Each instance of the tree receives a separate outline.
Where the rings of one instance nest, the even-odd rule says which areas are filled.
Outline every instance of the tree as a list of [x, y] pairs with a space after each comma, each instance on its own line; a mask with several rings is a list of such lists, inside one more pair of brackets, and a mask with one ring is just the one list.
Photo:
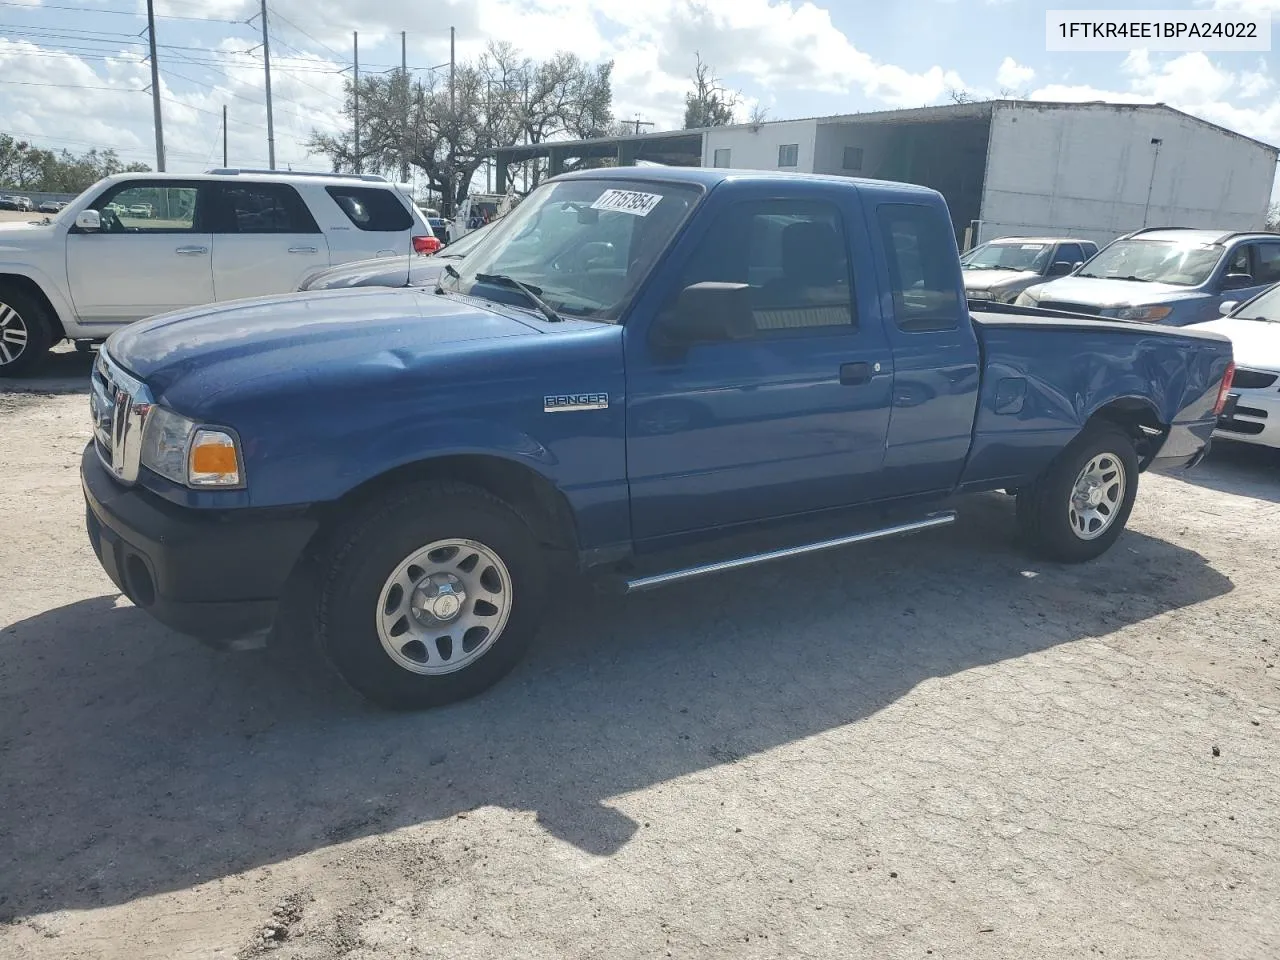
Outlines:
[[147, 172], [151, 169], [145, 164], [124, 164], [113, 149], [100, 152], [95, 148], [81, 155], [74, 155], [65, 149], [57, 152], [44, 150], [5, 134], [0, 134], [0, 186], [29, 190], [34, 192], [79, 193], [102, 178], [121, 172]]
[[683, 128], [690, 129], [727, 125], [734, 122], [734, 112], [740, 100], [740, 95], [725, 88], [715, 75], [711, 66], [702, 61], [700, 54], [696, 53], [696, 62], [693, 78], [693, 89], [686, 94], [686, 109]]
[[1265, 228], [1270, 231], [1276, 232], [1280, 232], [1280, 202], [1274, 202], [1269, 205], [1265, 220]]
[[[307, 148], [328, 157], [335, 171], [387, 172], [399, 170], [403, 159], [424, 173], [432, 191], [440, 194], [445, 212], [450, 215], [467, 196], [473, 178], [496, 148], [524, 142], [538, 143], [563, 135], [576, 138], [604, 135], [612, 122], [611, 62], [593, 67], [571, 53], [561, 53], [544, 63], [522, 58], [510, 44], [492, 44], [478, 60], [457, 64], [453, 89], [433, 72], [426, 81], [413, 83], [401, 73], [361, 78], [359, 91], [360, 149], [357, 157], [352, 131], [336, 136], [313, 131]], [[354, 87], [348, 81], [343, 114], [354, 122]]]

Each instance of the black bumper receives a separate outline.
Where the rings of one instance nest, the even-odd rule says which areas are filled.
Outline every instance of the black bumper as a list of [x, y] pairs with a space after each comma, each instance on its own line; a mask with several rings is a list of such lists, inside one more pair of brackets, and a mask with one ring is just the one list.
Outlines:
[[286, 511], [250, 509], [198, 511], [175, 506], [142, 489], [122, 487], [108, 475], [91, 443], [82, 454], [81, 477], [86, 503], [86, 523], [89, 539], [101, 564], [116, 586], [135, 604], [174, 630], [209, 641], [228, 641], [272, 626], [278, 598], [318, 524], [301, 510]]

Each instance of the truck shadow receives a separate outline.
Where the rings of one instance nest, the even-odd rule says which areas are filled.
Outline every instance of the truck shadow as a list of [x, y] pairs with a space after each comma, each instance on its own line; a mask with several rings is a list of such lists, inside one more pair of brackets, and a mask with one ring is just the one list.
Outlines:
[[419, 714], [388, 714], [366, 706], [345, 692], [297, 682], [294, 669], [261, 652], [218, 654], [172, 634], [114, 596], [81, 601], [28, 619], [0, 634], [0, 765], [4, 782], [0, 818], [0, 918], [121, 903], [275, 863], [348, 840], [453, 817], [485, 805], [533, 813], [546, 831], [584, 851], [606, 857], [626, 845], [640, 825], [610, 805], [610, 798], [760, 753], [873, 715], [921, 683], [1093, 636], [1230, 592], [1233, 584], [1191, 551], [1131, 531], [1098, 563], [1069, 568], [1030, 562], [1012, 546], [1012, 503], [996, 495], [969, 500], [957, 526], [911, 538], [749, 569], [630, 598], [562, 596], [531, 657], [498, 687], [470, 702]]
[[85, 394], [89, 392], [90, 376], [97, 352], [79, 352], [69, 345], [64, 344], [51, 351], [34, 376], [15, 378], [0, 378], [0, 393], [23, 394]]

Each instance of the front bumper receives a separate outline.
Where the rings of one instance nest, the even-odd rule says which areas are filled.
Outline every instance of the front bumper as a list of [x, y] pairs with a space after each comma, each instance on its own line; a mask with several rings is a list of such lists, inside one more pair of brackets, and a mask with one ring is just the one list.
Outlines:
[[108, 475], [91, 442], [82, 454], [81, 477], [86, 503], [86, 525], [89, 539], [107, 575], [132, 602], [172, 629], [208, 641], [227, 641], [271, 627], [274, 620], [278, 598], [318, 524], [302, 510], [272, 511], [250, 509], [199, 511], [173, 505], [144, 490], [121, 485]]
[[1232, 390], [1229, 396], [1228, 413], [1219, 423], [1214, 435], [1219, 438], [1276, 448], [1280, 448], [1280, 391], [1274, 386], [1262, 389], [1246, 389]]

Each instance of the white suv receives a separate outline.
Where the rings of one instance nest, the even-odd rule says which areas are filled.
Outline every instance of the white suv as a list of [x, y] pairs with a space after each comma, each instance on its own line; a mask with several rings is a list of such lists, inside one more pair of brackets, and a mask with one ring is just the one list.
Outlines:
[[294, 291], [313, 272], [337, 264], [370, 258], [431, 253], [440, 248], [423, 216], [406, 195], [382, 177], [216, 169], [200, 175], [136, 173], [112, 176], [90, 187], [53, 218], [31, 223], [0, 223], [0, 376], [23, 374], [36, 366], [50, 347], [65, 338], [82, 343], [101, 341], [122, 325], [162, 313], [212, 302]]

